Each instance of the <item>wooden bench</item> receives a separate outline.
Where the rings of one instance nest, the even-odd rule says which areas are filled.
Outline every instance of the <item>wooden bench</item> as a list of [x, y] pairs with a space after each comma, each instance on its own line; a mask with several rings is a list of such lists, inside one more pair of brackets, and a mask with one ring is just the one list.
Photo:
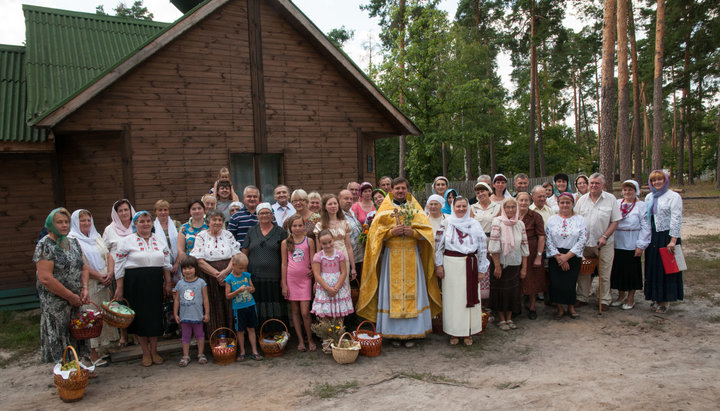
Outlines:
[[35, 287], [26, 287], [24, 288], [18, 288], [14, 289], [0, 290], [0, 311], [34, 309], [40, 307], [37, 291]]

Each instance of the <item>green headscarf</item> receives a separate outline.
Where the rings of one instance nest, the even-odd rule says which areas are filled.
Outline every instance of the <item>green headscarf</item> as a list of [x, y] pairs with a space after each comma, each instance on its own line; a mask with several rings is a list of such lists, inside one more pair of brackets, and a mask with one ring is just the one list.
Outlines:
[[51, 211], [47, 217], [45, 221], [45, 228], [51, 233], [57, 236], [56, 246], [62, 248], [67, 249], [67, 236], [60, 233], [55, 224], [54, 219], [55, 214], [59, 212], [64, 213], [70, 220], [70, 214], [66, 208], [60, 207]]

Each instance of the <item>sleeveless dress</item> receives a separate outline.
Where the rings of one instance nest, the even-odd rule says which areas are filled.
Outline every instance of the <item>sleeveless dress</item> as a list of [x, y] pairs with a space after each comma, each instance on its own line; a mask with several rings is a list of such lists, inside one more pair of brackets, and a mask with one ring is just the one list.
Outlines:
[[311, 295], [312, 279], [307, 274], [312, 272], [311, 261], [308, 236], [306, 236], [302, 243], [296, 244], [292, 253], [288, 249], [287, 256], [287, 272], [288, 300], [293, 301], [311, 301]]
[[[346, 233], [350, 233], [351, 228], [347, 220], [342, 220], [339, 227], [333, 228], [328, 228], [333, 238], [333, 244], [337, 254], [339, 252], [346, 256], [349, 254], [345, 242]], [[345, 263], [348, 275], [346, 277], [345, 282], [349, 287], [350, 281], [350, 274], [351, 268], [349, 259], [345, 258]], [[321, 222], [319, 220], [315, 229], [315, 234], [318, 235], [324, 228]], [[318, 248], [320, 248], [319, 243], [316, 243]]]
[[[343, 285], [335, 296], [330, 297], [325, 289], [318, 282], [315, 292], [315, 298], [313, 302], [311, 312], [319, 317], [343, 317], [354, 312], [352, 301], [350, 293], [350, 288], [347, 283]], [[322, 250], [314, 255], [313, 262], [321, 264], [321, 275], [323, 279], [329, 286], [334, 287], [339, 281], [341, 274], [340, 264], [344, 264], [346, 259], [343, 253], [336, 251], [333, 256], [327, 256]]]

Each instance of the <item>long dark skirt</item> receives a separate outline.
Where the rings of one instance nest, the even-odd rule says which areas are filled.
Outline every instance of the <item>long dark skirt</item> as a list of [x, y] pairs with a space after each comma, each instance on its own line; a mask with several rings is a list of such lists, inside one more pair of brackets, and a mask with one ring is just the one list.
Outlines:
[[494, 276], [494, 271], [490, 273], [490, 307], [495, 311], [505, 312], [510, 311], [516, 313], [521, 312], [521, 300], [520, 277], [521, 266], [508, 266], [502, 269], [502, 275], [499, 279]]
[[[279, 272], [277, 278], [269, 277], [267, 275], [257, 276], [253, 272], [252, 280], [255, 287], [254, 299], [255, 299], [259, 323], [261, 325], [267, 320], [272, 318], [282, 320], [289, 328], [290, 326], [288, 311], [288, 303], [282, 295], [281, 278]], [[281, 331], [285, 329], [278, 323], [274, 321], [266, 325], [263, 331]]]
[[[645, 259], [645, 278], [644, 291], [646, 300], [660, 302], [670, 302], [684, 299], [684, 289], [682, 276], [682, 272], [667, 275], [664, 270], [659, 251], [660, 248], [666, 247], [671, 238], [668, 231], [657, 232], [655, 226], [653, 217], [652, 224], [652, 228], [651, 241], [649, 246], [646, 250]], [[677, 244], [681, 245], [681, 239], [677, 238]]]
[[[233, 329], [233, 321], [232, 304], [225, 296], [225, 285], [224, 281], [221, 286], [215, 277], [208, 274], [199, 269], [198, 274], [207, 284], [207, 291], [210, 309], [209, 322], [205, 324], [205, 333], [208, 339], [214, 331], [220, 327], [225, 327]], [[215, 261], [205, 261], [210, 265], [217, 270], [221, 271], [228, 267], [230, 259]]]
[[124, 279], [124, 298], [127, 299], [130, 306], [136, 313], [135, 318], [128, 328], [128, 333], [137, 335], [143, 337], [157, 337], [163, 335], [163, 267], [140, 267], [126, 269]]
[[[576, 286], [581, 264], [581, 259], [577, 256], [572, 258], [568, 261], [570, 268], [568, 271], [563, 271], [558, 264], [555, 258], [548, 258], [549, 284], [548, 289], [551, 303], [559, 304], [574, 305], [576, 301]], [[557, 250], [563, 254], [570, 250], [561, 248]]]
[[640, 290], [643, 285], [641, 257], [634, 257], [635, 251], [629, 250], [615, 249], [614, 257], [611, 276], [611, 288], [621, 291]]

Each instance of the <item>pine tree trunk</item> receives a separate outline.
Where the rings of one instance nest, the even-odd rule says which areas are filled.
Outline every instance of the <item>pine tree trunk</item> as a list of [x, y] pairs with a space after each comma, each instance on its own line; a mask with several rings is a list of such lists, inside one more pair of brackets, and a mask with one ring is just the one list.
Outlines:
[[447, 168], [447, 155], [446, 150], [447, 152], [446, 144], [443, 142], [441, 145], [442, 166], [442, 170], [443, 176], [447, 176], [448, 169]]
[[680, 185], [684, 185], [684, 156], [685, 158], [684, 147], [686, 126], [688, 118], [688, 106], [689, 84], [689, 74], [690, 55], [689, 44], [689, 32], [685, 40], [684, 66], [683, 69], [683, 84], [681, 100], [681, 110], [680, 108], [681, 118], [680, 129], [678, 143], [678, 182]]
[[716, 172], [715, 179], [716, 177], [716, 187], [719, 191], [720, 189], [720, 108], [719, 106], [718, 115], [718, 124], [717, 122], [718, 137], [716, 149], [716, 155], [717, 159]]
[[530, 67], [530, 106], [529, 125], [530, 129], [529, 144], [529, 174], [530, 178], [536, 178], [535, 167], [535, 130], [536, 124], [535, 120], [536, 104], [535, 96], [537, 85], [537, 81], [533, 67], [537, 64], [536, 47], [534, 43], [535, 29], [535, 1], [533, 0], [532, 3], [530, 20], [531, 30]]
[[[404, 83], [405, 64], [404, 60], [405, 56], [405, 6], [406, 0], [399, 0], [399, 17], [400, 21], [399, 40], [399, 48], [400, 62], [399, 67], [403, 78], [400, 82]], [[399, 171], [398, 175], [401, 177], [406, 177], [405, 167], [406, 165], [405, 159], [406, 155], [406, 140], [405, 136], [399, 136]], [[401, 90], [398, 103], [401, 109], [404, 107], [404, 96]]]
[[[641, 95], [641, 101], [643, 109], [643, 131], [644, 151], [649, 151], [648, 147], [651, 147], [651, 132], [649, 120], [647, 112], [647, 100], [645, 90], [645, 84], [643, 81], [642, 86]], [[645, 152], [643, 164], [643, 168], [646, 175], [650, 172], [649, 167], [649, 162], [648, 160], [650, 157], [648, 152]]]
[[638, 57], [635, 33], [633, 8], [632, 7], [632, 1], [629, 2], [628, 24], [631, 49], [632, 73], [633, 97], [633, 125], [634, 135], [633, 144], [634, 166], [634, 177], [638, 182], [641, 178], [642, 172], [642, 139], [640, 133], [641, 122], [640, 113], [640, 99], [638, 67]]
[[[535, 82], [535, 89], [536, 111], [537, 118], [536, 122], [537, 126], [537, 147], [540, 177], [546, 175], [544, 154], [542, 117], [540, 93], [539, 80], [537, 69], [537, 62], [533, 67]], [[536, 54], [536, 59], [537, 57], [537, 51]]]
[[653, 103], [653, 132], [652, 155], [652, 169], [655, 170], [661, 169], [663, 164], [662, 151], [663, 136], [662, 115], [663, 93], [662, 87], [663, 83], [662, 75], [663, 69], [663, 57], [664, 47], [663, 43], [665, 12], [665, 0], [657, 0], [656, 20], [654, 72]]
[[631, 141], [629, 131], [629, 88], [628, 83], [629, 79], [628, 62], [627, 4], [627, 0], [618, 0], [617, 7], [617, 25], [618, 35], [617, 39], [618, 47], [618, 127], [619, 155], [620, 181], [624, 181], [632, 177], [632, 164]]
[[575, 140], [576, 145], [580, 145], [580, 123], [578, 101], [577, 82], [577, 78], [575, 66], [574, 65], [574, 60], [571, 69], [572, 74], [573, 92], [573, 108], [574, 112]]
[[599, 142], [601, 134], [602, 127], [601, 126], [602, 121], [601, 117], [600, 98], [600, 81], [598, 78], [598, 73], [597, 54], [594, 52], [593, 56], [595, 71], [595, 81], [596, 101], [597, 123], [597, 137]]
[[606, 177], [606, 190], [611, 192], [614, 178], [614, 135], [612, 126], [614, 118], [615, 97], [614, 92], [614, 54], [616, 27], [616, 0], [606, 0], [604, 6], [603, 29], [602, 67], [602, 95], [601, 114], [602, 132], [599, 139], [600, 163], [600, 172]]

